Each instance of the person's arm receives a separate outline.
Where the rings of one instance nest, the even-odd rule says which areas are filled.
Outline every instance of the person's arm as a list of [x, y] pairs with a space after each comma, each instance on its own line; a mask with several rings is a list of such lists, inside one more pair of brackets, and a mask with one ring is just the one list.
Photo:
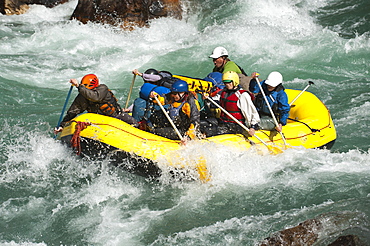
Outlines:
[[71, 120], [79, 114], [85, 111], [87, 107], [88, 104], [86, 100], [81, 94], [77, 95], [67, 112], [60, 125], [62, 126], [60, 127], [64, 127], [67, 122]]
[[242, 93], [236, 105], [240, 108], [243, 115], [246, 120], [246, 123], [249, 128], [249, 134], [253, 136], [254, 135], [254, 131], [258, 129], [258, 126], [260, 122], [260, 118], [258, 112], [253, 103], [250, 96], [247, 92], [243, 92], [245, 93]]
[[[259, 75], [259, 73], [255, 72], [254, 71], [251, 75], [251, 79], [249, 85], [249, 91], [255, 95], [259, 93], [260, 91], [260, 87], [257, 83], [257, 78]], [[264, 83], [264, 81], [265, 80], [261, 81], [260, 82], [261, 88]]]
[[131, 72], [135, 75], [141, 76], [144, 74], [138, 71], [140, 70], [137, 69], [135, 69]]
[[200, 123], [200, 109], [199, 102], [191, 95], [189, 95], [189, 99], [187, 103], [186, 102], [182, 108], [182, 111], [188, 116], [190, 121], [190, 125], [186, 133], [186, 135], [190, 137], [192, 139], [196, 139], [197, 137], [197, 133]]
[[285, 126], [287, 123], [287, 119], [289, 116], [290, 107], [288, 102], [288, 98], [286, 92], [282, 90], [278, 93], [277, 100], [278, 104], [278, 108], [280, 112], [280, 116], [279, 123], [283, 126]]
[[189, 102], [188, 100], [190, 107], [190, 122], [195, 125], [199, 125], [200, 123], [200, 107], [199, 102], [193, 97], [195, 96], [189, 95]]

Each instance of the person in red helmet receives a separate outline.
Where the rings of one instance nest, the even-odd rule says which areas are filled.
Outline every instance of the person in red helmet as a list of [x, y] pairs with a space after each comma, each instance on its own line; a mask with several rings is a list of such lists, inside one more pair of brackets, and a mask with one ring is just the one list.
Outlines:
[[100, 84], [98, 77], [94, 74], [86, 74], [82, 79], [80, 84], [77, 79], [70, 79], [70, 83], [77, 88], [79, 93], [74, 100], [72, 104], [68, 110], [66, 115], [63, 119], [58, 129], [54, 129], [54, 134], [61, 132], [66, 123], [71, 120], [78, 115], [86, 111], [90, 113], [95, 113], [113, 117], [117, 118], [126, 122], [132, 125], [136, 126], [138, 125], [136, 120], [128, 114], [124, 113], [112, 91], [104, 84]]

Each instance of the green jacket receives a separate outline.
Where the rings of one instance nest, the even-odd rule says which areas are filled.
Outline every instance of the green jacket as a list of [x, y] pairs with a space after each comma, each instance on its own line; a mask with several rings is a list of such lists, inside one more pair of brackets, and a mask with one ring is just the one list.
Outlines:
[[219, 69], [220, 68], [214, 67], [213, 72], [219, 72], [223, 73], [229, 71], [233, 71], [239, 74], [242, 74], [242, 72], [238, 65], [234, 62], [229, 60], [230, 61], [227, 61], [223, 67]]

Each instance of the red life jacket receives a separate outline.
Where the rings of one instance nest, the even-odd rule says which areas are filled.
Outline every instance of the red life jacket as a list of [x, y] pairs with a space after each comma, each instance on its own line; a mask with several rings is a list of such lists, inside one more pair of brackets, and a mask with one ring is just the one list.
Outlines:
[[[245, 90], [238, 90], [234, 92], [227, 97], [228, 92], [224, 90], [223, 92], [222, 90], [220, 102], [222, 107], [227, 111], [239, 121], [243, 123], [244, 123], [244, 119], [245, 119], [240, 109], [237, 105], [237, 103], [242, 93], [246, 92], [249, 93]], [[235, 123], [235, 121], [226, 114], [223, 112], [221, 112], [220, 119], [225, 122], [231, 122]]]

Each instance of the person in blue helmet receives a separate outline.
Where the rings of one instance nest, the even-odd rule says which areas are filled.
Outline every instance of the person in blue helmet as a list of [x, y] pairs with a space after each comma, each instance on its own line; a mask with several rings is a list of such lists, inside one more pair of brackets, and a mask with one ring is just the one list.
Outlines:
[[[290, 108], [287, 95], [282, 84], [283, 80], [283, 76], [279, 72], [275, 71], [269, 74], [266, 80], [261, 81], [259, 86], [256, 79], [259, 75], [255, 72], [251, 74], [253, 78], [250, 83], [250, 91], [256, 95], [254, 103], [259, 114], [261, 119], [260, 127], [264, 130], [275, 130], [280, 132], [282, 131], [282, 127], [286, 125], [289, 114]], [[260, 85], [263, 90], [267, 100], [274, 115], [278, 124], [276, 125], [263, 95], [260, 89]]]
[[[162, 105], [168, 104], [167, 110], [168, 114], [175, 125], [179, 131], [181, 135], [187, 137], [191, 139], [195, 139], [197, 138], [200, 121], [200, 107], [198, 102], [195, 98], [193, 94], [189, 92], [188, 83], [182, 80], [178, 80], [173, 84], [171, 88], [171, 92], [166, 95], [166, 97], [160, 97], [154, 92], [151, 93], [150, 97], [154, 98], [155, 94]], [[162, 116], [160, 121], [153, 119], [154, 115], [151, 118], [154, 128], [152, 129], [152, 133], [171, 139], [175, 140], [179, 139], [179, 137], [174, 129], [171, 125], [167, 118], [163, 117]]]

